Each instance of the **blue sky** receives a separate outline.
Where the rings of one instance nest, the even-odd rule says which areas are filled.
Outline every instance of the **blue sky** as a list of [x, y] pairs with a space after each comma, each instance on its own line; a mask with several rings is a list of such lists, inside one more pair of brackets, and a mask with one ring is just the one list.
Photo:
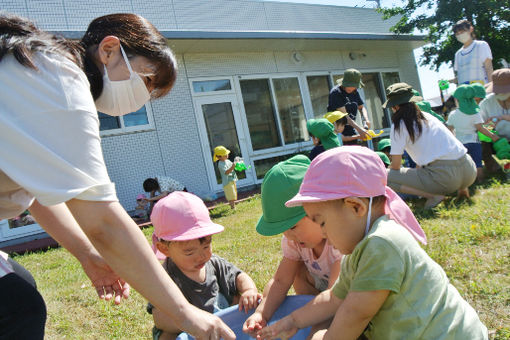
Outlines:
[[[414, 51], [416, 60], [418, 65], [418, 69], [423, 95], [427, 99], [440, 96], [437, 84], [438, 80], [443, 79], [448, 79], [453, 78], [453, 71], [450, 66], [443, 65], [438, 72], [430, 70], [428, 66], [420, 66], [418, 62], [422, 52], [421, 48]], [[359, 1], [351, 0], [275, 0], [267, 0], [271, 1], [318, 4], [328, 5], [360, 7], [371, 8], [375, 7], [375, 1], [357, 0]], [[403, 3], [399, 0], [380, 0], [381, 6], [384, 7], [389, 7]]]

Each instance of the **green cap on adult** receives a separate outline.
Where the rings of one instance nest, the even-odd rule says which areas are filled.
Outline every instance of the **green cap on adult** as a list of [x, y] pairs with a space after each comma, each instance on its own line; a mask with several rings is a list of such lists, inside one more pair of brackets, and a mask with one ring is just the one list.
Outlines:
[[396, 83], [391, 85], [387, 89], [387, 101], [383, 104], [383, 108], [391, 107], [402, 104], [412, 102], [418, 102], [422, 100], [422, 97], [416, 96], [412, 87], [412, 86], [406, 83]]
[[270, 236], [280, 234], [296, 225], [306, 214], [302, 207], [287, 208], [284, 203], [289, 200], [297, 194], [305, 174], [310, 164], [309, 158], [304, 155], [297, 155], [289, 159], [279, 163], [272, 167], [266, 174], [263, 181], [261, 191], [263, 215], [260, 218], [256, 226], [257, 232], [265, 236]]
[[360, 88], [365, 86], [361, 80], [362, 75], [361, 72], [356, 69], [351, 68], [353, 69], [348, 69], [344, 72], [343, 76], [344, 77], [338, 80], [337, 79], [337, 84], [344, 87], [351, 87]]
[[309, 133], [320, 140], [325, 150], [328, 150], [335, 147], [341, 146], [338, 137], [334, 131], [334, 125], [325, 118], [321, 118], [317, 119], [311, 119], [307, 121], [307, 129]]

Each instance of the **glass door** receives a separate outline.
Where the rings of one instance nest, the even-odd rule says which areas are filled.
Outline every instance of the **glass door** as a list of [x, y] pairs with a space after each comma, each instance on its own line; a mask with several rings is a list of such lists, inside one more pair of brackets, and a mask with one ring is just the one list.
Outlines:
[[[206, 96], [195, 98], [195, 105], [200, 127], [200, 133], [208, 175], [213, 190], [222, 190], [221, 177], [217, 168], [217, 163], [213, 161], [213, 151], [215, 146], [222, 145], [231, 151], [229, 158], [232, 162], [236, 156], [242, 157], [246, 165], [251, 165], [245, 137], [243, 132], [238, 107], [237, 100], [234, 95], [219, 95], [215, 96]], [[237, 172], [238, 182], [238, 186], [250, 185], [254, 183], [252, 169], [248, 169], [241, 172]]]

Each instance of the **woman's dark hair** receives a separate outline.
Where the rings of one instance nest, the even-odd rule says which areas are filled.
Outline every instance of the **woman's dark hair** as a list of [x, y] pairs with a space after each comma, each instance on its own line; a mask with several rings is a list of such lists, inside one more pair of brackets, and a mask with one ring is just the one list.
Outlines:
[[155, 66], [153, 81], [152, 85], [154, 90], [150, 96], [157, 98], [164, 96], [170, 91], [176, 81], [177, 63], [175, 57], [166, 43], [166, 40], [152, 24], [142, 17], [134, 14], [111, 14], [94, 19], [90, 24], [80, 43], [38, 29], [30, 20], [12, 14], [2, 13], [0, 17], [0, 62], [7, 53], [13, 53], [14, 57], [24, 66], [36, 69], [33, 59], [34, 52], [50, 52], [62, 55], [70, 59], [83, 69], [91, 85], [91, 92], [94, 99], [99, 97], [103, 88], [102, 74], [94, 62], [93, 55], [101, 41], [107, 36], [116, 36], [120, 41], [128, 57], [137, 56], [142, 56]]
[[166, 40], [154, 26], [144, 18], [135, 14], [119, 13], [121, 14], [111, 14], [94, 19], [90, 24], [86, 32], [81, 41], [81, 44], [85, 51], [85, 72], [91, 84], [91, 91], [94, 99], [97, 99], [101, 93], [103, 88], [103, 82], [101, 72], [93, 61], [91, 56], [96, 50], [100, 42], [107, 36], [116, 36], [120, 41], [128, 57], [133, 56], [142, 56], [146, 58], [156, 67], [154, 75], [153, 85], [155, 89], [152, 94], [152, 98], [158, 98], [167, 94], [173, 86], [176, 80], [177, 64], [175, 57], [167, 44]]
[[[473, 27], [472, 23], [468, 20], [467, 19], [464, 19], [457, 21], [454, 25], [452, 29], [454, 34], [456, 34], [458, 31], [467, 30], [469, 31], [471, 27]], [[471, 33], [471, 34], [471, 35], [474, 40], [475, 36], [474, 32]]]
[[0, 14], [0, 62], [6, 54], [12, 53], [16, 60], [23, 66], [37, 70], [33, 60], [33, 54], [37, 52], [50, 52], [62, 55], [74, 62], [82, 69], [82, 58], [83, 50], [78, 43], [64, 38], [38, 29], [30, 20], [11, 14], [4, 12]]
[[[403, 121], [408, 132], [411, 140], [413, 143], [417, 137], [421, 135], [423, 128], [423, 121], [426, 121], [426, 119], [421, 111], [416, 104], [412, 102], [408, 102], [399, 105], [399, 109], [394, 113], [392, 115], [392, 122], [393, 122], [395, 131], [399, 131], [401, 122]], [[417, 135], [415, 129], [417, 129]]]
[[143, 183], [143, 188], [145, 192], [152, 192], [152, 191], [160, 189], [159, 182], [155, 179], [157, 178], [147, 178]]

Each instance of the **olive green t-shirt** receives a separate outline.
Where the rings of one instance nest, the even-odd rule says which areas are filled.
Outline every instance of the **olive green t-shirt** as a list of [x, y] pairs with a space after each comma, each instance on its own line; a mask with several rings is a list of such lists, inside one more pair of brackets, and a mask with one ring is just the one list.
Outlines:
[[233, 163], [229, 160], [228, 159], [224, 161], [218, 161], [218, 167], [221, 177], [222, 181], [222, 185], [225, 186], [232, 181], [237, 181], [237, 176], [235, 170], [234, 170], [228, 174], [226, 174], [226, 171], [232, 167]]
[[332, 289], [335, 296], [343, 300], [350, 291], [390, 290], [388, 297], [380, 309], [370, 322], [364, 334], [370, 339], [432, 339], [436, 340], [449, 339], [467, 340], [488, 339], [487, 328], [481, 323], [475, 310], [465, 301], [451, 284], [442, 268], [430, 258], [408, 231], [387, 216], [383, 216], [374, 222], [368, 234], [355, 248], [352, 254], [343, 257], [340, 276]]

